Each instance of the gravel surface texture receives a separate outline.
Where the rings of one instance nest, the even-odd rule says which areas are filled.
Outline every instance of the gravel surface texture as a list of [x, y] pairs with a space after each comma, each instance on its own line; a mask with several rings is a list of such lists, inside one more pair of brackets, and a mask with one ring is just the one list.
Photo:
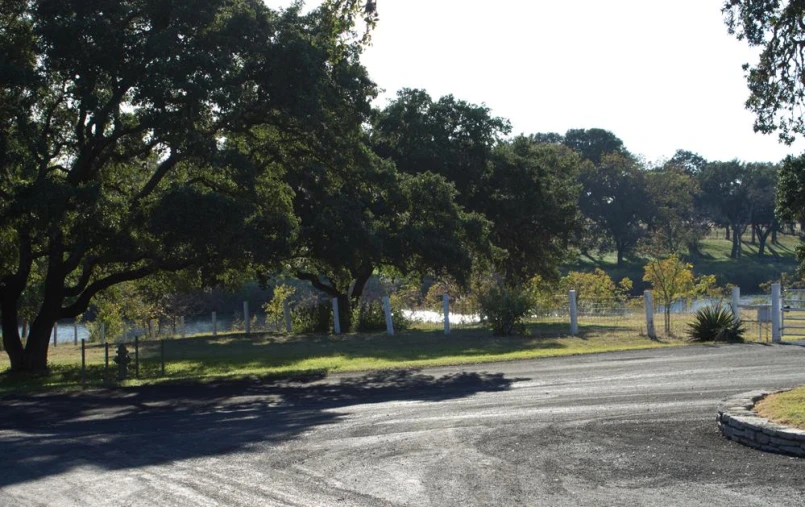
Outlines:
[[202, 386], [179, 385], [0, 398], [0, 506], [57, 506], [356, 505], [360, 506], [407, 505], [805, 505], [805, 460], [756, 451], [723, 438], [716, 427], [718, 402], [734, 394], [756, 389], [775, 390], [805, 384], [805, 346], [748, 344], [710, 347], [701, 346], [407, 371], [394, 371], [270, 382], [231, 382]]

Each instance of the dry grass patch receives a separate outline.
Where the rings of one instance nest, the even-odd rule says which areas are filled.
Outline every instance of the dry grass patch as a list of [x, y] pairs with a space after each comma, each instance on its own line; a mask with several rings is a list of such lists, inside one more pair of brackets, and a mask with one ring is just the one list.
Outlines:
[[803, 386], [792, 390], [768, 396], [755, 405], [755, 412], [771, 421], [805, 430], [805, 386]]

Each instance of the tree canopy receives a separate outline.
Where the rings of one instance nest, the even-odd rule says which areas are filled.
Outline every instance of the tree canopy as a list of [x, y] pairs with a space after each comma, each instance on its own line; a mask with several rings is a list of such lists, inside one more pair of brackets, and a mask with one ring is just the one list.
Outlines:
[[[281, 12], [269, 10], [260, 0], [204, 0], [161, 2], [126, 0], [10, 0], [0, 7], [0, 230], [0, 303], [4, 344], [15, 370], [46, 368], [48, 337], [56, 319], [80, 316], [96, 293], [116, 284], [162, 271], [198, 268], [212, 276], [227, 269], [277, 262], [288, 250], [297, 222], [292, 209], [292, 193], [282, 178], [288, 162], [302, 152], [321, 157], [336, 150], [339, 133], [357, 128], [365, 121], [374, 87], [358, 61], [362, 41], [355, 34], [355, 19], [365, 13], [356, 2], [329, 1], [308, 14], [301, 14], [297, 5]], [[17, 332], [18, 304], [29, 291], [37, 291], [39, 304], [25, 348]], [[259, 157], [240, 142], [259, 131], [265, 143]]]
[[805, 123], [802, 112], [805, 101], [805, 25], [803, 21], [805, 14], [805, 4], [797, 0], [725, 0], [722, 10], [729, 32], [750, 45], [761, 49], [759, 60], [754, 65], [744, 64], [750, 94], [745, 106], [756, 115], [754, 130], [766, 134], [777, 132], [780, 140], [788, 144], [793, 142], [795, 135], [805, 134]]

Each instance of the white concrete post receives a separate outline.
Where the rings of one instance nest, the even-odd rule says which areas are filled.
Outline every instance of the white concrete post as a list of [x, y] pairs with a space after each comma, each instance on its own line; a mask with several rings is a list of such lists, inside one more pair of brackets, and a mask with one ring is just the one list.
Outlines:
[[186, 337], [185, 321], [185, 317], [184, 316], [180, 316], [179, 318], [181, 339]]
[[735, 323], [738, 323], [740, 320], [740, 309], [739, 305], [740, 295], [740, 287], [733, 287], [732, 289], [731, 296], [732, 300], [731, 305]]
[[212, 324], [212, 334], [214, 337], [217, 336], [217, 316], [216, 312], [212, 312], [211, 316]]
[[446, 335], [450, 334], [450, 330], [449, 307], [449, 294], [445, 293], [443, 296], [443, 303], [444, 325], [444, 332]]
[[341, 334], [338, 300], [337, 298], [332, 298], [333, 317], [334, 329], [334, 334]]
[[151, 319], [150, 322], [150, 328], [151, 334], [150, 332], [151, 338], [152, 340], [156, 340], [157, 328], [157, 323], [156, 319]]
[[647, 333], [648, 337], [652, 339], [656, 339], [656, 335], [654, 323], [654, 313], [653, 300], [652, 295], [650, 290], [644, 291], [644, 295], [646, 318], [646, 325]]
[[101, 342], [104, 343], [106, 343], [106, 334], [105, 323], [101, 321], [100, 326]]
[[74, 345], [78, 345], [78, 326], [77, 321], [74, 320], [73, 330], [74, 332]]
[[283, 309], [285, 322], [286, 334], [292, 334], [292, 320], [291, 316], [290, 303], [286, 299]]
[[250, 320], [248, 302], [244, 301], [243, 303], [244, 325], [244, 330], [246, 334], [250, 334]]
[[782, 316], [781, 312], [782, 308], [781, 301], [781, 285], [778, 283], [772, 285], [772, 306], [771, 310], [772, 328], [772, 343], [780, 343], [782, 338]]
[[578, 333], [578, 318], [577, 303], [576, 290], [570, 290], [569, 293], [570, 322], [570, 334], [575, 337]]
[[391, 311], [390, 304], [390, 299], [387, 295], [383, 298], [383, 302], [387, 332], [388, 336], [393, 336], [394, 334], [393, 324]]

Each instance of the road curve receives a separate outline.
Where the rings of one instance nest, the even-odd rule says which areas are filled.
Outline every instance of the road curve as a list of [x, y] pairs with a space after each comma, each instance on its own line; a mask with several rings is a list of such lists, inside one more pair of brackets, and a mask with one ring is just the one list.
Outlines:
[[758, 452], [721, 438], [715, 423], [717, 402], [729, 395], [755, 389], [779, 389], [805, 383], [805, 346], [748, 344], [729, 346], [672, 348], [502, 363], [267, 382], [229, 382], [206, 386], [159, 386], [64, 395], [11, 396], [0, 399], [0, 505], [169, 506], [234, 505], [433, 505], [805, 505], [805, 460]]

